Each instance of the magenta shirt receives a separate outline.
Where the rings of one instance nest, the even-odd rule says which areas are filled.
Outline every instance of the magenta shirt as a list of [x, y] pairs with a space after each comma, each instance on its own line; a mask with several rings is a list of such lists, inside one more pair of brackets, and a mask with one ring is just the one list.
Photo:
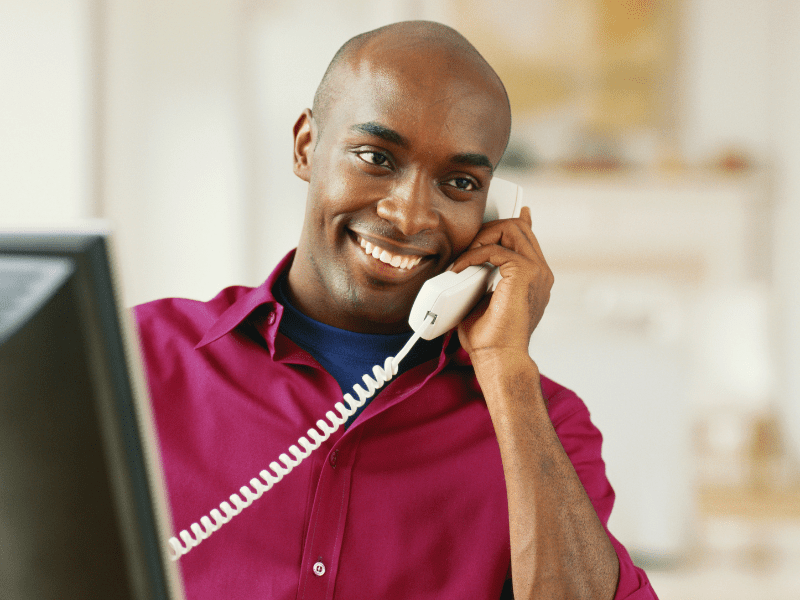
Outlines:
[[[458, 346], [457, 336], [447, 335], [440, 358], [419, 365], [388, 383], [349, 429], [337, 431], [279, 483], [179, 560], [188, 600], [380, 598], [385, 600], [419, 598], [499, 598], [510, 562], [508, 508], [499, 449], [487, 409], [466, 353]], [[254, 478], [340, 401], [343, 394], [335, 380], [307, 353], [277, 331], [283, 309], [270, 293], [273, 285], [291, 263], [291, 252], [260, 288], [230, 287], [208, 302], [164, 298], [135, 308], [161, 450], [175, 535], [197, 521]], [[581, 400], [572, 392], [542, 376], [542, 388], [555, 429], [604, 526], [607, 522], [615, 499], [600, 456], [601, 438]], [[633, 565], [624, 548], [611, 536], [621, 564], [617, 598], [656, 598], [644, 573]]]

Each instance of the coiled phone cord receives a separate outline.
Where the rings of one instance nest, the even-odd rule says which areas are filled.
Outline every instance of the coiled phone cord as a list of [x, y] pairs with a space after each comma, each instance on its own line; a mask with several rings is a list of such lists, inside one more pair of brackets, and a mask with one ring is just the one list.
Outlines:
[[[343, 399], [348, 405], [338, 402], [334, 405], [339, 415], [330, 410], [325, 415], [331, 424], [320, 418], [316, 423], [317, 429], [312, 427], [307, 432], [307, 436], [301, 436], [296, 444], [290, 446], [288, 450], [295, 458], [290, 458], [285, 452], [278, 456], [283, 466], [276, 461], [270, 462], [269, 467], [272, 471], [265, 469], [259, 472], [261, 479], [255, 478], [250, 480], [250, 486], [242, 486], [239, 491], [241, 495], [234, 493], [229, 498], [230, 502], [224, 501], [216, 508], [210, 511], [210, 516], [204, 516], [190, 526], [191, 532], [183, 529], [179, 534], [183, 544], [175, 536], [168, 539], [172, 551], [170, 555], [172, 560], [177, 560], [194, 548], [278, 483], [324, 442], [378, 390], [396, 374], [401, 361], [420, 338], [420, 334], [414, 334], [395, 357], [387, 357], [383, 367], [376, 364], [373, 368], [373, 378], [366, 374], [362, 377], [367, 390], [356, 384], [352, 387], [358, 397], [357, 401], [350, 393], [344, 394]], [[435, 315], [430, 315], [431, 319], [435, 321]]]

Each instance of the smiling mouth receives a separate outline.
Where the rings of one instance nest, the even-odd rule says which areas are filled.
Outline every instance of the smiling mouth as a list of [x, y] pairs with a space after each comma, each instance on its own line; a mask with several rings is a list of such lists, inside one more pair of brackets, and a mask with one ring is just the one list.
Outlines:
[[394, 254], [389, 251], [363, 239], [359, 236], [357, 236], [358, 241], [365, 253], [382, 262], [397, 269], [406, 270], [410, 270], [419, 264], [423, 257], [419, 255], [404, 255]]

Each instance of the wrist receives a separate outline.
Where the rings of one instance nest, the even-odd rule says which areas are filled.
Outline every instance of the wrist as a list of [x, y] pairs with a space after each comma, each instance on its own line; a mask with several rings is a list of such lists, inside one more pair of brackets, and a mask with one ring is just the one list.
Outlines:
[[498, 435], [517, 435], [520, 431], [513, 432], [524, 422], [546, 420], [546, 406], [542, 394], [538, 367], [528, 353], [508, 350], [500, 351], [486, 349], [471, 353], [473, 368]]
[[505, 380], [510, 376], [514, 376], [522, 372], [534, 375], [538, 378], [539, 374], [538, 367], [526, 349], [498, 348], [484, 348], [473, 350], [470, 354], [470, 358], [477, 377], [482, 384], [492, 381]]

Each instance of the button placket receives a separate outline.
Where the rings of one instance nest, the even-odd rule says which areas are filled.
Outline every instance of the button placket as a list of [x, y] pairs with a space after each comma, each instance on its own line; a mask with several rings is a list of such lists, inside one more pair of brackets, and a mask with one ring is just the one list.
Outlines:
[[338, 572], [337, 568], [349, 502], [350, 480], [352, 464], [363, 430], [336, 443], [346, 444], [344, 448], [332, 448], [327, 457], [330, 469], [323, 468], [320, 475], [313, 505], [306, 531], [306, 545], [303, 569], [300, 584], [300, 597], [310, 600], [320, 600], [328, 598], [334, 587]]

